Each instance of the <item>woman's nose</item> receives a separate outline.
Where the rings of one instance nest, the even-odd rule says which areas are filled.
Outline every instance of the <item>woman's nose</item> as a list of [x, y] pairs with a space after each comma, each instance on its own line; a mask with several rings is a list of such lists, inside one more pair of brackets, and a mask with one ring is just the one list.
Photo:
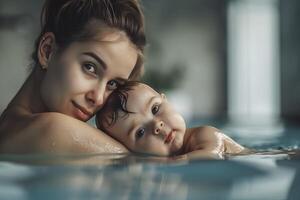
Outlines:
[[164, 122], [160, 120], [159, 120], [155, 122], [154, 129], [154, 134], [156, 134], [156, 135], [160, 133], [164, 126]]
[[87, 97], [86, 95], [88, 101], [91, 105], [95, 107], [99, 107], [104, 104], [105, 99], [107, 95], [105, 93], [105, 86], [101, 86], [103, 85], [99, 86], [95, 88], [89, 92], [88, 91]]

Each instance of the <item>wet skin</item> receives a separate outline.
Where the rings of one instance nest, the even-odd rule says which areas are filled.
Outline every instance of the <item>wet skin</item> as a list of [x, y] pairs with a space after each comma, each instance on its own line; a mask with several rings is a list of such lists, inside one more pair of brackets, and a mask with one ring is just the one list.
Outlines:
[[71, 44], [61, 55], [55, 55], [49, 60], [44, 78], [41, 84], [41, 97], [45, 107], [45, 111], [59, 112], [76, 118], [82, 121], [87, 121], [96, 111], [100, 109], [110, 93], [126, 80], [127, 80], [137, 60], [137, 52], [128, 39], [124, 35], [116, 33], [106, 35], [100, 42], [95, 40], [87, 42], [80, 42]]
[[[245, 149], [243, 147], [224, 134], [219, 130], [210, 126], [204, 126], [186, 129], [185, 121], [179, 113], [174, 110], [172, 106], [167, 100], [164, 94], [159, 94], [147, 85], [140, 83], [128, 91], [128, 98], [126, 104], [127, 111], [133, 112], [125, 115], [122, 111], [119, 111], [119, 116], [112, 125], [104, 124], [106, 132], [124, 145], [133, 152], [149, 154], [159, 156], [171, 156], [184, 155], [190, 158], [209, 158], [218, 159], [223, 158], [225, 153], [239, 153]], [[109, 117], [111, 113], [104, 113], [104, 117]]]
[[126, 105], [128, 110], [132, 113], [124, 117], [119, 117], [114, 125], [107, 129], [110, 135], [120, 141], [129, 149], [135, 152], [152, 154], [156, 155], [165, 156], [174, 154], [181, 149], [186, 128], [184, 120], [180, 114], [175, 111], [164, 95], [158, 93], [148, 86], [143, 84], [139, 84], [128, 92], [128, 100]]
[[129, 40], [126, 35], [117, 31], [108, 31], [99, 35], [91, 41], [79, 42], [73, 43], [61, 52], [58, 52], [53, 33], [46, 33], [40, 43], [38, 56], [41, 67], [37, 67], [29, 76], [17, 94], [10, 103], [6, 110], [2, 113], [0, 121], [0, 153], [62, 153], [119, 152], [127, 152], [126, 148], [118, 142], [96, 129], [83, 122], [89, 119], [96, 111], [100, 109], [111, 92], [120, 84], [129, 77], [132, 70], [137, 60], [138, 52]]

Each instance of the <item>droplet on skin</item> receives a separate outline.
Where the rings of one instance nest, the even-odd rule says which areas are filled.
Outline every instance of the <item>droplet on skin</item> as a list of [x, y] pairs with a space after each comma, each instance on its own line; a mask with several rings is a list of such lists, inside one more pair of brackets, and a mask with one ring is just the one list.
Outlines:
[[79, 138], [78, 135], [74, 134], [72, 136], [75, 142], [79, 142]]
[[107, 152], [118, 153], [122, 153], [122, 152], [121, 148], [114, 146], [108, 143], [105, 144], [105, 150], [106, 148]]

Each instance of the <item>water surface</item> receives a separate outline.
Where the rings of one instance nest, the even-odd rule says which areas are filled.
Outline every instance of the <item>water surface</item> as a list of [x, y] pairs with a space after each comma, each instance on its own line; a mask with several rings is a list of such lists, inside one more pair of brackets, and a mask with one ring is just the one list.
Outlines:
[[259, 151], [259, 153], [245, 155], [229, 156], [227, 160], [194, 160], [158, 158], [154, 157], [101, 154], [71, 156], [67, 155], [60, 156], [30, 155], [23, 156], [5, 155], [0, 155], [0, 199], [10, 200], [19, 199], [30, 200], [49, 199], [127, 199], [176, 199], [197, 199], [246, 200], [250, 199], [265, 200], [285, 200], [300, 199], [300, 155], [299, 151], [300, 135], [299, 129], [287, 133], [279, 137], [269, 138], [256, 138], [249, 140], [249, 138], [234, 138], [241, 143]]

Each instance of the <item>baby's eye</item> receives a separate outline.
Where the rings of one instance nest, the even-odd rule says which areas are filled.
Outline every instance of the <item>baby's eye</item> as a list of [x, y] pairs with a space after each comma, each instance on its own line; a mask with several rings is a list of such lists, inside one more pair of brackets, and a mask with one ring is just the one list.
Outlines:
[[118, 88], [119, 87], [119, 83], [117, 81], [113, 80], [112, 80], [108, 82], [107, 85], [109, 90], [114, 90]]
[[136, 135], [136, 139], [139, 139], [143, 137], [145, 133], [145, 129], [143, 128], [139, 128], [141, 129], [137, 130]]
[[85, 63], [83, 66], [85, 70], [91, 73], [95, 74], [96, 72], [96, 68], [94, 64], [90, 63]]
[[160, 105], [156, 104], [152, 107], [152, 109], [151, 110], [153, 115], [154, 115], [158, 113], [160, 109]]

